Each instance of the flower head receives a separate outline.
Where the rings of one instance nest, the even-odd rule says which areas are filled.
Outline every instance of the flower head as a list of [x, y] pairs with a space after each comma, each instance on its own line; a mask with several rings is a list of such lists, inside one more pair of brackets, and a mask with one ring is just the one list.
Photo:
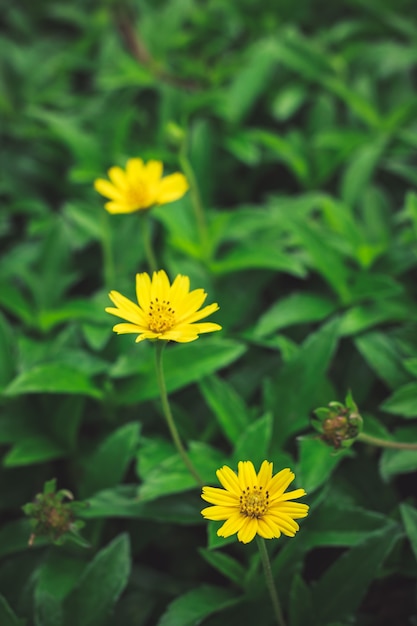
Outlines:
[[172, 341], [184, 343], [196, 340], [200, 333], [205, 333], [221, 330], [221, 326], [215, 323], [198, 323], [202, 318], [206, 317], [219, 309], [218, 304], [214, 303], [200, 309], [207, 296], [203, 289], [190, 290], [190, 282], [188, 276], [178, 275], [171, 285], [164, 269], [153, 273], [152, 279], [147, 273], [136, 274], [136, 286], [137, 304], [116, 291], [111, 291], [109, 296], [115, 306], [106, 308], [107, 312], [124, 319], [128, 322], [115, 325], [113, 329], [117, 334], [137, 333], [136, 343], [145, 339]]
[[178, 172], [162, 178], [163, 166], [161, 161], [151, 160], [145, 164], [141, 158], [132, 158], [127, 161], [126, 171], [116, 165], [108, 170], [110, 181], [103, 179], [95, 179], [94, 186], [97, 192], [111, 200], [104, 205], [108, 213], [130, 213], [140, 210], [149, 208], [154, 205], [159, 205], [172, 202], [182, 197], [188, 189], [189, 185], [184, 175]]
[[292, 538], [299, 529], [298, 524], [293, 520], [306, 517], [309, 509], [308, 505], [291, 501], [306, 494], [305, 489], [297, 489], [293, 491], [284, 493], [286, 489], [296, 476], [287, 468], [282, 470], [273, 476], [273, 463], [264, 460], [257, 475], [251, 461], [242, 461], [238, 463], [238, 471], [237, 475], [229, 466], [224, 466], [216, 472], [218, 478], [224, 489], [209, 487], [203, 487], [202, 498], [215, 506], [205, 507], [200, 513], [207, 519], [226, 522], [217, 531], [218, 536], [227, 537], [236, 533], [240, 542], [247, 543], [252, 541], [257, 534], [266, 539], [278, 538], [282, 533]]

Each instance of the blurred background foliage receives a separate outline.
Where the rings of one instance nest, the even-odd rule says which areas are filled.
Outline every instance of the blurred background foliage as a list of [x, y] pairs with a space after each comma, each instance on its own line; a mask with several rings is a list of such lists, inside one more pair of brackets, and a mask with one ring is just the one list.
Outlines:
[[[342, 2], [270, 0], [161, 0], [42, 2], [21, 1], [4, 5], [0, 20], [1, 203], [0, 326], [1, 445], [0, 618], [1, 626], [152, 626], [273, 624], [255, 548], [219, 539], [201, 518], [199, 496], [167, 437], [159, 406], [151, 346], [111, 334], [113, 320], [104, 312], [109, 288], [133, 297], [134, 273], [147, 270], [138, 215], [109, 216], [91, 184], [111, 166], [134, 156], [164, 160], [166, 172], [177, 171], [186, 152], [195, 171], [208, 220], [208, 249], [203, 252], [189, 194], [175, 204], [153, 209], [153, 235], [159, 263], [170, 275], [189, 274], [193, 287], [204, 287], [221, 308], [214, 318], [225, 328], [220, 335], [166, 349], [166, 374], [177, 424], [206, 483], [216, 485], [214, 470], [225, 462], [273, 460], [275, 468], [293, 467], [313, 509], [296, 538], [269, 542], [275, 577], [289, 625], [416, 624], [417, 520], [417, 452], [361, 445], [335, 454], [310, 431], [311, 410], [352, 392], [364, 419], [364, 432], [382, 439], [417, 443], [417, 325], [416, 320], [417, 150], [417, 17], [413, 0], [346, 0]], [[30, 526], [20, 509], [52, 479], [89, 505], [80, 512], [89, 549], [70, 543], [56, 547], [40, 536], [29, 549]]]

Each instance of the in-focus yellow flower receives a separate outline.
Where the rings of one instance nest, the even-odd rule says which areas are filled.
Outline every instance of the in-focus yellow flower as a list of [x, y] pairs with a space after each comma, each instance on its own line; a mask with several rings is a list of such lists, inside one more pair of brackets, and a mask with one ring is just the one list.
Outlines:
[[108, 213], [130, 213], [140, 210], [149, 208], [154, 205], [159, 205], [172, 202], [180, 198], [185, 194], [189, 187], [187, 180], [183, 174], [178, 172], [162, 178], [163, 166], [161, 161], [151, 160], [145, 164], [141, 158], [132, 158], [127, 161], [126, 171], [116, 165], [108, 170], [110, 181], [103, 179], [95, 179], [94, 188], [103, 196], [111, 200], [104, 205]]
[[109, 296], [116, 308], [108, 307], [106, 311], [129, 322], [115, 325], [112, 329], [119, 334], [133, 333], [137, 334], [136, 343], [146, 339], [172, 341], [184, 343], [196, 340], [200, 334], [221, 330], [221, 326], [215, 323], [199, 323], [199, 320], [208, 316], [219, 309], [218, 303], [214, 303], [200, 309], [207, 296], [203, 289], [197, 289], [190, 291], [190, 282], [188, 276], [178, 275], [171, 286], [164, 269], [153, 273], [152, 280], [147, 273], [136, 274], [136, 286], [137, 304], [116, 291], [111, 291]]
[[291, 501], [307, 494], [303, 489], [297, 489], [291, 492], [283, 493], [295, 477], [294, 473], [287, 468], [282, 470], [273, 476], [273, 463], [264, 460], [257, 475], [251, 461], [242, 461], [238, 463], [238, 471], [237, 475], [229, 466], [224, 466], [216, 472], [218, 478], [224, 489], [209, 487], [203, 487], [202, 498], [215, 506], [205, 507], [200, 513], [207, 519], [225, 522], [217, 532], [218, 536], [227, 537], [236, 533], [240, 542], [247, 543], [252, 541], [257, 534], [266, 539], [278, 538], [282, 533], [292, 538], [299, 529], [299, 525], [293, 520], [306, 517], [309, 509], [308, 505]]

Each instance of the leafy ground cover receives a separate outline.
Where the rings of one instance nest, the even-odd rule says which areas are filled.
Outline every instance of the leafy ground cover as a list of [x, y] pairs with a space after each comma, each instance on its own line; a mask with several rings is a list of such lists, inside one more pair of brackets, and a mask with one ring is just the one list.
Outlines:
[[[286, 625], [416, 625], [417, 521], [417, 306], [415, 276], [417, 261], [417, 102], [415, 80], [417, 57], [417, 17], [411, 0], [321, 2], [182, 0], [111, 2], [76, 0], [72, 2], [12, 3], [3, 11], [0, 62], [1, 159], [0, 370], [1, 414], [0, 625], [5, 626], [190, 626], [202, 623], [212, 626], [276, 623], [256, 544], [217, 536], [219, 522], [202, 519], [200, 491], [172, 442], [164, 417], [152, 343], [113, 333], [108, 292], [115, 290], [134, 300], [135, 273], [163, 267], [172, 282], [178, 274], [189, 276], [192, 290], [203, 288], [219, 309], [208, 321], [223, 327], [190, 343], [169, 343], [164, 351], [164, 373], [173, 420], [190, 459], [204, 485], [218, 487], [216, 470], [226, 464], [236, 471], [239, 461], [274, 462], [274, 473], [290, 467], [310, 509], [295, 537], [282, 537], [265, 542]], [[92, 184], [112, 167], [136, 158], [162, 161], [166, 175], [183, 171], [190, 190], [174, 202], [126, 214], [110, 214]]]

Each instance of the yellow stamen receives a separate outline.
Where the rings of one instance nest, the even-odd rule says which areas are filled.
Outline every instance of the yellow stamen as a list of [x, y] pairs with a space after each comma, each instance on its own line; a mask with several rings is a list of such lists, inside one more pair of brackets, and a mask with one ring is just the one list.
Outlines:
[[170, 301], [163, 299], [161, 303], [157, 297], [149, 303], [148, 319], [149, 319], [148, 325], [150, 330], [156, 333], [161, 333], [166, 331], [172, 329], [175, 324], [175, 312], [171, 306]]
[[246, 488], [240, 497], [240, 513], [247, 517], [256, 518], [260, 518], [267, 513], [269, 502], [269, 491], [263, 492], [261, 487], [258, 489], [255, 485], [254, 489]]

